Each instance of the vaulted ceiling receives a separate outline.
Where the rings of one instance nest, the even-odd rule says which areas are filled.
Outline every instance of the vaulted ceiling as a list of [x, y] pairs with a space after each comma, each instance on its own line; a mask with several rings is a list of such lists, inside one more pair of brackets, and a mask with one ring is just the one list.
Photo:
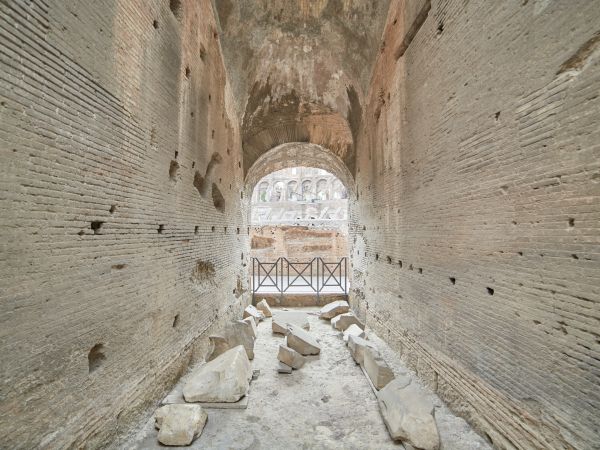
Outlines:
[[308, 142], [321, 145], [340, 157], [350, 170], [354, 171], [354, 136], [360, 124], [362, 107], [380, 42], [390, 0], [213, 0], [220, 24], [221, 41], [228, 73], [237, 104], [241, 125], [244, 156], [244, 167], [246, 172], [259, 157], [273, 147], [288, 142]]

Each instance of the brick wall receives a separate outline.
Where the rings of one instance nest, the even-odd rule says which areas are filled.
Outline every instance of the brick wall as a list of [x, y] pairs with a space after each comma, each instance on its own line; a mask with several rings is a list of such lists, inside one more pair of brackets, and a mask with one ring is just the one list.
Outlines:
[[392, 4], [357, 144], [357, 187], [359, 200], [350, 213], [354, 276], [354, 303], [369, 324], [400, 351], [406, 359], [454, 409], [465, 416], [499, 448], [595, 448], [600, 440], [598, 425], [600, 356], [599, 324], [600, 316], [600, 109], [599, 6], [594, 0], [562, 1], [465, 2], [460, 0], [435, 0]]
[[0, 3], [1, 70], [0, 119], [0, 180], [1, 274], [0, 279], [1, 363], [0, 435], [6, 448], [106, 447], [151, 408], [192, 359], [203, 357], [206, 332], [241, 311], [247, 281], [242, 265], [247, 258], [248, 240], [245, 209], [241, 203], [242, 170], [239, 132], [226, 80], [211, 2], [201, 1], [26, 0]]

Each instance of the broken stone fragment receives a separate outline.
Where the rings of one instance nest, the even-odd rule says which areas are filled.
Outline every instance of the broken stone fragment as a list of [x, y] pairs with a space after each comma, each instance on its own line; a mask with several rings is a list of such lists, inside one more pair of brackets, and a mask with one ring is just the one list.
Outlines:
[[256, 307], [259, 311], [263, 313], [265, 317], [272, 317], [272, 313], [269, 305], [265, 298], [261, 300], [261, 301], [257, 303]]
[[320, 354], [321, 348], [316, 339], [311, 335], [298, 326], [288, 323], [287, 346], [295, 350], [302, 355], [311, 355]]
[[319, 313], [319, 318], [329, 320], [336, 316], [344, 313], [349, 312], [350, 308], [348, 303], [342, 300], [340, 301], [335, 301], [328, 304], [322, 307]]
[[264, 314], [260, 311], [254, 306], [250, 305], [245, 308], [243, 315], [243, 318], [252, 317], [255, 321], [257, 325], [261, 320], [265, 318]]
[[343, 341], [348, 342], [350, 336], [354, 336], [363, 338], [365, 335], [364, 331], [358, 325], [354, 324], [351, 324], [343, 333]]
[[310, 326], [308, 321], [308, 317], [306, 313], [294, 311], [276, 311], [273, 316], [272, 325], [272, 329], [273, 333], [277, 333], [285, 335], [288, 333], [287, 325], [292, 324], [296, 325], [306, 330], [310, 330]]
[[350, 350], [351, 354], [353, 358], [357, 364], [364, 364], [364, 353], [366, 348], [376, 349], [372, 343], [361, 337], [352, 335], [349, 335], [348, 340], [348, 346]]
[[362, 323], [351, 311], [347, 313], [341, 314], [331, 319], [331, 323], [334, 328], [341, 331], [345, 331], [347, 328], [353, 324], [355, 324], [364, 330], [364, 326]]
[[279, 361], [295, 369], [299, 369], [303, 366], [305, 362], [305, 358], [299, 353], [296, 350], [280, 344], [279, 349], [278, 357]]
[[210, 361], [232, 348], [239, 345], [243, 345], [250, 360], [254, 359], [254, 345], [256, 333], [256, 325], [251, 323], [255, 320], [249, 317], [249, 320], [240, 320], [227, 324], [223, 329], [220, 335], [214, 336], [209, 336], [209, 340], [212, 345], [213, 350], [207, 360]]
[[156, 411], [155, 416], [155, 426], [159, 430], [158, 439], [161, 444], [171, 446], [183, 446], [190, 445], [194, 439], [202, 433], [207, 420], [207, 414], [200, 405], [188, 404], [172, 404], [163, 406]]
[[243, 346], [240, 345], [227, 351], [211, 361], [201, 366], [192, 373], [189, 380], [183, 388], [184, 399], [188, 402], [235, 402], [247, 394], [252, 373], [250, 362]]
[[415, 383], [411, 383], [410, 378], [400, 377], [389, 383], [377, 393], [381, 414], [392, 439], [405, 442], [417, 448], [425, 450], [438, 450], [440, 445], [439, 435], [433, 412], [433, 405], [423, 394]]
[[252, 334], [255, 339], [257, 336], [257, 328], [255, 320], [251, 317], [248, 317], [242, 320], [245, 322], [249, 324], [252, 330]]
[[278, 373], [283, 373], [288, 374], [292, 373], [292, 367], [289, 366], [284, 363], [280, 362], [279, 361], [278, 369]]
[[364, 354], [363, 366], [369, 377], [376, 389], [381, 389], [394, 379], [394, 374], [392, 370], [382, 358], [377, 350], [373, 348], [365, 347]]

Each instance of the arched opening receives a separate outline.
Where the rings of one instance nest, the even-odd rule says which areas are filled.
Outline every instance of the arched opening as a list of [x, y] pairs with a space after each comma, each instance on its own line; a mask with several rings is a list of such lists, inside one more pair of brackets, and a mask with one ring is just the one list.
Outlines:
[[258, 159], [248, 172], [246, 184], [250, 230], [250, 250], [251, 262], [249, 269], [253, 296], [259, 300], [266, 297], [271, 304], [290, 306], [304, 306], [324, 304], [340, 298], [346, 298], [350, 288], [350, 277], [348, 223], [350, 195], [353, 191], [353, 179], [346, 166], [338, 157], [321, 146], [305, 143], [291, 143], [275, 147]]

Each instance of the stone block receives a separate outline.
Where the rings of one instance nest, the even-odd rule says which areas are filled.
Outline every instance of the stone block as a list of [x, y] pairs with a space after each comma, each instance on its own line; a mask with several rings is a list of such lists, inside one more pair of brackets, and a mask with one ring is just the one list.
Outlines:
[[201, 366], [192, 373], [189, 380], [185, 385], [183, 391], [184, 399], [188, 402], [236, 402], [247, 393], [252, 375], [251, 365], [243, 346], [240, 345], [227, 351], [211, 361]]
[[343, 333], [343, 338], [344, 342], [348, 342], [350, 336], [354, 336], [363, 338], [365, 336], [365, 332], [356, 324], [351, 324]]
[[381, 414], [392, 439], [404, 442], [422, 450], [438, 450], [440, 445], [439, 435], [433, 412], [433, 404], [425, 397], [420, 389], [416, 384], [411, 382], [409, 377], [401, 376], [389, 383], [377, 393]]
[[381, 389], [394, 379], [394, 374], [391, 368], [387, 364], [376, 349], [367, 347], [364, 347], [364, 355], [363, 366], [369, 377], [376, 389]]
[[246, 351], [247, 355], [251, 361], [254, 357], [254, 347], [256, 332], [256, 324], [250, 323], [255, 320], [249, 316], [248, 320], [240, 320], [227, 324], [222, 331], [220, 335], [212, 336], [208, 336], [213, 349], [207, 360], [210, 361], [232, 348], [242, 345]]
[[341, 300], [339, 301], [335, 301], [328, 304], [322, 307], [319, 313], [319, 318], [328, 320], [338, 315], [349, 312], [350, 308], [348, 302]]
[[370, 348], [375, 349], [375, 345], [361, 337], [357, 336], [349, 335], [348, 342], [348, 346], [353, 358], [357, 364], [363, 364], [364, 360], [364, 353], [366, 348]]
[[261, 300], [261, 301], [257, 303], [256, 307], [259, 311], [263, 313], [265, 317], [272, 317], [272, 312], [268, 303], [265, 298]]
[[288, 327], [289, 332], [287, 335], [287, 346], [295, 350], [302, 355], [308, 355], [319, 354], [321, 350], [321, 347], [315, 338], [303, 329], [295, 325], [290, 324]]
[[201, 434], [207, 421], [207, 414], [200, 405], [188, 404], [171, 404], [160, 407], [155, 414], [155, 425], [158, 430], [158, 439], [161, 444], [171, 446], [186, 446], [191, 444], [193, 440]]
[[345, 331], [350, 325], [355, 324], [364, 330], [364, 324], [351, 312], [342, 314], [338, 315], [331, 319], [331, 323], [334, 328], [340, 331]]
[[279, 348], [278, 357], [279, 361], [295, 369], [299, 369], [303, 366], [305, 362], [305, 358], [299, 353], [295, 350], [284, 345], [280, 345]]
[[243, 318], [252, 317], [255, 321], [257, 325], [261, 320], [265, 318], [264, 314], [260, 311], [254, 306], [252, 305], [248, 305], [245, 309], [243, 314]]
[[287, 335], [288, 332], [287, 325], [290, 324], [296, 325], [306, 330], [310, 330], [310, 326], [308, 321], [308, 317], [306, 313], [294, 311], [276, 311], [273, 316], [272, 323], [272, 332], [280, 334]]
[[284, 363], [280, 362], [279, 361], [278, 369], [278, 373], [281, 373], [288, 374], [292, 373], [292, 367], [291, 367]]

